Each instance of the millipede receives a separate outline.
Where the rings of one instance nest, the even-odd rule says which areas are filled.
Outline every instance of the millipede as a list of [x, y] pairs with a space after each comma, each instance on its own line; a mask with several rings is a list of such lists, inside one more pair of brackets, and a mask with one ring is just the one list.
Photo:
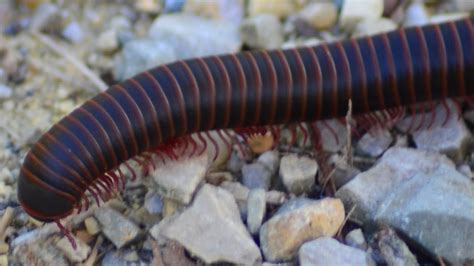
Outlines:
[[[279, 125], [306, 123], [344, 117], [348, 110], [348, 102], [352, 101], [352, 114], [371, 124], [397, 118], [401, 110], [416, 110], [420, 105], [426, 110], [433, 110], [436, 102], [444, 103], [448, 99], [472, 105], [474, 92], [474, 16], [451, 22], [401, 29], [368, 37], [356, 38], [310, 47], [265, 51], [250, 51], [178, 61], [151, 69], [113, 86], [89, 100], [51, 127], [32, 147], [25, 157], [18, 180], [18, 198], [24, 210], [35, 219], [46, 222], [55, 222], [74, 244], [59, 220], [89, 207], [89, 198], [98, 203], [109, 190], [125, 186], [124, 166], [135, 176], [128, 162], [131, 158], [142, 163], [155, 154], [166, 154], [171, 157], [181, 156], [173, 151], [181, 143], [191, 147], [191, 154], [200, 153], [210, 130], [218, 130], [220, 137], [229, 139], [229, 130], [244, 135], [254, 132], [270, 132], [277, 135]], [[311, 126], [312, 135], [317, 137], [317, 128]], [[383, 115], [374, 117], [376, 110]]]

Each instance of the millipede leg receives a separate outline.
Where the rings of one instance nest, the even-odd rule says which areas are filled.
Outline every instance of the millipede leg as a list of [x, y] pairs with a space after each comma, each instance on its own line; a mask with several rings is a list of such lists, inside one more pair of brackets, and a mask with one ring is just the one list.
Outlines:
[[65, 228], [64, 227], [60, 222], [59, 220], [55, 220], [56, 225], [57, 225], [60, 230], [67, 238], [71, 244], [74, 250], [78, 249], [77, 248], [77, 245], [73, 237], [72, 236], [70, 231]]

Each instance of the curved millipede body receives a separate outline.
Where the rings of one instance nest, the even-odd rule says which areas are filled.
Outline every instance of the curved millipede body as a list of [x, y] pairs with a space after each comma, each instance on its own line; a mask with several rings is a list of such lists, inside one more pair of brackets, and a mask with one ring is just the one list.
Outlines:
[[461, 98], [474, 95], [474, 17], [454, 22], [404, 29], [374, 36], [297, 49], [249, 52], [187, 60], [161, 66], [142, 73], [111, 88], [89, 100], [60, 121], [44, 134], [27, 155], [22, 166], [18, 183], [18, 199], [27, 213], [38, 220], [52, 222], [71, 214], [89, 192], [97, 199], [107, 187], [123, 181], [123, 175], [118, 168], [120, 164], [147, 151], [152, 151], [170, 140], [197, 132], [215, 129], [240, 128], [320, 120], [343, 117], [348, 110], [348, 101], [352, 99], [352, 111], [354, 115], [423, 103], [431, 104], [435, 101], [450, 98]]

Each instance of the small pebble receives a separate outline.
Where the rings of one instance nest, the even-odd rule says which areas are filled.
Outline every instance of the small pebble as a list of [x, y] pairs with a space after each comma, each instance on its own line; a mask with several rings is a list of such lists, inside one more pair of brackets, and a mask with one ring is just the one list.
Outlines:
[[350, 246], [363, 250], [367, 250], [367, 248], [368, 246], [362, 231], [361, 229], [354, 229], [347, 234], [345, 238], [345, 243]]
[[85, 243], [81, 240], [75, 237], [74, 238], [75, 241], [77, 245], [76, 249], [73, 248], [67, 237], [63, 237], [56, 245], [59, 249], [63, 251], [65, 256], [72, 262], [77, 263], [84, 261], [88, 256], [91, 250], [91, 248]]
[[268, 151], [262, 154], [258, 157], [257, 162], [265, 166], [269, 169], [271, 174], [274, 175], [277, 173], [279, 167], [280, 161], [279, 155], [278, 151], [274, 150], [276, 151]]
[[305, 21], [316, 29], [321, 30], [327, 29], [331, 27], [336, 23], [337, 19], [337, 8], [335, 4], [331, 2], [316, 2], [308, 4], [304, 9], [299, 12], [298, 17]]
[[357, 149], [361, 154], [370, 156], [371, 157], [377, 157], [383, 154], [384, 151], [390, 146], [393, 141], [393, 138], [389, 130], [377, 128], [365, 134], [364, 134], [357, 144]]
[[283, 18], [295, 12], [297, 8], [296, 3], [298, 1], [288, 0], [279, 0], [276, 2], [273, 0], [248, 0], [248, 12], [250, 16], [254, 16], [262, 14], [271, 14], [279, 18]]
[[108, 30], [104, 32], [103, 32], [98, 36], [97, 45], [98, 50], [103, 51], [101, 52], [109, 53], [113, 52], [118, 49], [119, 45], [117, 34], [117, 31], [113, 30]]
[[72, 21], [72, 22], [65, 26], [62, 32], [62, 36], [69, 41], [73, 43], [79, 43], [83, 40], [84, 36], [84, 33], [82, 29], [80, 24], [76, 21]]
[[91, 235], [95, 235], [100, 232], [100, 227], [97, 220], [93, 217], [89, 217], [85, 219], [84, 222], [87, 232]]
[[279, 171], [279, 175], [283, 183], [288, 191], [297, 195], [311, 191], [312, 188], [315, 182], [315, 177], [318, 171], [318, 165], [316, 160], [310, 158], [305, 156], [299, 157], [293, 154], [282, 157]]
[[30, 25], [30, 29], [33, 30], [42, 31], [51, 30], [56, 27], [60, 27], [60, 18], [59, 14], [60, 10], [58, 6], [54, 4], [50, 3], [44, 3], [36, 8], [35, 12], [31, 18]]
[[211, 1], [207, 0], [187, 0], [183, 8], [183, 12], [188, 13], [192, 13], [200, 16], [207, 17], [218, 20], [225, 20], [229, 21], [233, 23], [239, 24], [243, 18], [244, 12], [244, 1], [240, 0], [215, 0]]
[[384, 4], [384, 0], [344, 0], [340, 16], [340, 23], [342, 27], [350, 29], [355, 26], [358, 22], [369, 19], [377, 19], [382, 16]]
[[454, 0], [455, 5], [458, 11], [465, 12], [467, 12], [474, 11], [474, 1], [470, 0]]
[[142, 12], [148, 13], [155, 14], [159, 13], [161, 9], [161, 1], [159, 0], [138, 0], [136, 1], [135, 2], [135, 7], [137, 11]]
[[4, 254], [8, 252], [10, 248], [9, 244], [5, 243], [6, 242], [1, 242], [0, 245], [0, 254]]
[[140, 228], [120, 213], [110, 208], [106, 207], [101, 207], [95, 211], [94, 217], [95, 216], [102, 227], [102, 231], [107, 238], [114, 244], [116, 248], [120, 248], [136, 239], [140, 233]]
[[423, 2], [417, 1], [415, 1], [410, 4], [406, 10], [405, 14], [405, 18], [403, 24], [404, 27], [416, 26], [420, 26], [428, 24], [430, 21], [430, 15], [426, 7]]
[[163, 208], [163, 202], [161, 198], [158, 194], [153, 192], [154, 193], [149, 193], [145, 196], [145, 200], [144, 205], [147, 210], [150, 214], [159, 214], [162, 212]]
[[265, 215], [266, 207], [266, 195], [265, 190], [261, 189], [254, 189], [250, 191], [247, 203], [247, 227], [250, 233], [254, 235], [259, 232], [263, 219]]
[[13, 92], [12, 88], [9, 87], [3, 84], [0, 84], [0, 99], [5, 98], [10, 98], [13, 93]]
[[6, 265], [4, 266], [9, 265], [8, 260], [8, 255], [4, 254], [5, 255], [0, 255], [0, 265], [3, 265], [1, 266]]
[[282, 45], [284, 40], [283, 37], [282, 25], [276, 16], [268, 14], [262, 14], [256, 16], [245, 19], [241, 24], [240, 33], [243, 42], [252, 48], [259, 49], [274, 49], [278, 48]]
[[269, 190], [271, 183], [272, 179], [272, 175], [270, 171], [262, 164], [257, 162], [252, 164], [244, 165], [242, 169], [242, 184], [251, 189], [261, 188], [265, 190]]
[[353, 36], [356, 37], [369, 36], [381, 33], [386, 32], [392, 31], [398, 28], [398, 26], [395, 22], [390, 19], [384, 18], [379, 18], [381, 19], [371, 20], [364, 20], [357, 24], [355, 28]]

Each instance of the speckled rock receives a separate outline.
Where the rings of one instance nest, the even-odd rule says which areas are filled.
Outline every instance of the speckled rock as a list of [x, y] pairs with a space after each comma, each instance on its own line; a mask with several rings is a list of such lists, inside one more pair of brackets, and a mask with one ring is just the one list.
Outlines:
[[307, 5], [298, 13], [298, 17], [300, 18], [316, 29], [323, 30], [332, 27], [336, 23], [337, 19], [337, 8], [335, 4], [331, 2], [315, 2]]
[[[424, 123], [421, 130], [415, 131], [413, 134], [413, 139], [416, 145], [419, 149], [439, 152], [445, 154], [455, 161], [459, 162], [465, 156], [471, 136], [471, 134], [463, 119], [458, 119], [459, 115], [459, 111], [452, 101], [447, 101], [447, 107], [440, 105], [436, 108], [435, 113], [436, 116], [433, 124], [429, 129], [428, 126], [431, 122], [431, 114], [426, 114], [424, 118]], [[408, 128], [410, 123], [414, 119], [414, 125], [413, 130], [419, 124], [423, 117], [422, 113], [414, 116], [408, 117], [401, 121], [396, 127], [404, 131]], [[449, 116], [447, 121], [446, 119], [447, 113], [446, 108], [449, 108]]]
[[411, 179], [401, 184], [397, 189], [397, 193], [391, 193], [377, 212], [375, 219], [381, 222], [389, 224], [433, 253], [443, 257], [451, 264], [458, 265], [474, 258], [474, 244], [472, 240], [474, 236], [474, 183], [450, 166], [440, 165], [436, 170], [428, 173], [419, 173]]
[[258, 233], [265, 215], [266, 207], [266, 195], [265, 190], [261, 189], [254, 189], [250, 191], [247, 203], [247, 227], [250, 233], [254, 234]]
[[393, 137], [388, 129], [375, 129], [370, 132], [364, 134], [357, 144], [357, 150], [362, 154], [372, 157], [377, 157], [383, 154], [384, 151], [390, 146], [393, 141]]
[[269, 169], [262, 164], [257, 162], [257, 163], [248, 164], [243, 166], [242, 171], [242, 183], [250, 189], [263, 188], [261, 189], [267, 190], [270, 188], [272, 175]]
[[315, 177], [318, 171], [319, 166], [315, 160], [305, 156], [299, 157], [293, 154], [290, 154], [282, 157], [280, 165], [279, 174], [282, 181], [284, 185], [288, 191], [297, 195], [311, 191], [312, 187], [315, 182]]
[[337, 231], [341, 225], [344, 219], [344, 207], [339, 199], [326, 198], [321, 200], [312, 200], [304, 198], [298, 198], [288, 202], [282, 206], [274, 216], [263, 225], [260, 231], [260, 245], [266, 260], [272, 262], [288, 261], [294, 258], [297, 254], [299, 247], [305, 242], [312, 239], [323, 236], [333, 236]]
[[205, 152], [202, 155], [189, 158], [183, 157], [177, 160], [168, 160], [165, 164], [161, 164], [156, 167], [156, 170], [151, 173], [153, 179], [157, 185], [157, 192], [163, 196], [177, 201], [184, 204], [188, 204], [190, 202], [196, 188], [205, 176], [207, 170], [208, 156]]
[[70, 262], [77, 263], [84, 261], [88, 257], [91, 250], [91, 248], [85, 243], [81, 240], [77, 238], [74, 238], [77, 245], [77, 249], [74, 249], [69, 241], [66, 237], [62, 237], [61, 240], [57, 242], [56, 246], [61, 250], [62, 250], [65, 255], [69, 260]]
[[104, 206], [95, 210], [94, 215], [102, 227], [102, 231], [107, 238], [116, 246], [114, 247], [120, 248], [136, 239], [140, 233], [140, 228], [135, 224], [125, 217], [120, 213], [108, 207]]
[[280, 47], [283, 43], [283, 35], [282, 26], [280, 22], [276, 16], [268, 14], [263, 14], [245, 19], [242, 23], [240, 29], [240, 34], [243, 42], [252, 48], [259, 49], [275, 49]]
[[281, 18], [285, 17], [295, 12], [297, 8], [296, 1], [288, 0], [279, 0], [277, 4], [274, 0], [250, 0], [248, 3], [248, 12], [250, 16], [254, 16], [260, 14], [271, 14]]
[[371, 19], [377, 19], [382, 16], [384, 4], [384, 0], [345, 0], [343, 3], [341, 12], [340, 17], [340, 22], [341, 26], [347, 28], [351, 28], [361, 21]]
[[347, 129], [345, 124], [335, 119], [330, 120], [326, 120], [322, 122], [317, 122], [317, 126], [320, 131], [322, 148], [324, 151], [336, 153], [335, 152], [340, 152], [347, 142]]
[[353, 36], [357, 37], [374, 35], [380, 33], [392, 31], [398, 28], [398, 26], [393, 20], [385, 18], [378, 18], [380, 19], [368, 20], [364, 20], [357, 24], [356, 28], [355, 28]]
[[244, 12], [244, 0], [216, 0], [212, 1], [206, 0], [189, 0], [184, 3], [183, 12], [195, 14], [200, 16], [229, 21], [233, 23], [239, 24], [243, 18]]
[[332, 238], [326, 237], [322, 237], [308, 242], [302, 245], [298, 253], [299, 262], [301, 266], [320, 265], [322, 266], [327, 265], [360, 265], [375, 266], [375, 263], [372, 259], [369, 254], [359, 249], [344, 245]]
[[[258, 248], [247, 231], [241, 220], [238, 208], [234, 199], [230, 193], [223, 189], [209, 185], [204, 185], [199, 192], [191, 206], [166, 225], [161, 232], [165, 237], [175, 240], [185, 247], [187, 250], [207, 263], [227, 262], [241, 264], [253, 264], [261, 261], [261, 256]], [[219, 248], [216, 248], [215, 243], [219, 243]]]
[[345, 243], [350, 246], [356, 248], [363, 250], [367, 250], [367, 243], [361, 229], [355, 229], [351, 231], [345, 236]]
[[375, 233], [371, 242], [371, 247], [377, 251], [383, 258], [385, 263], [389, 265], [411, 265], [415, 266], [419, 265], [417, 259], [408, 247], [396, 233], [394, 230], [386, 226]]
[[[433, 171], [441, 164], [446, 164], [454, 167], [453, 163], [446, 157], [436, 153], [429, 152], [406, 148], [397, 147], [387, 150], [375, 166], [368, 170], [359, 174], [352, 180], [337, 191], [336, 196], [344, 201], [346, 209], [351, 209], [356, 204], [358, 204], [350, 218], [361, 223], [365, 222], [373, 218], [377, 210], [388, 194], [393, 193], [395, 188], [399, 187], [401, 183], [406, 182], [419, 172], [423, 172], [428, 173]], [[371, 190], [371, 194], [366, 192]]]

